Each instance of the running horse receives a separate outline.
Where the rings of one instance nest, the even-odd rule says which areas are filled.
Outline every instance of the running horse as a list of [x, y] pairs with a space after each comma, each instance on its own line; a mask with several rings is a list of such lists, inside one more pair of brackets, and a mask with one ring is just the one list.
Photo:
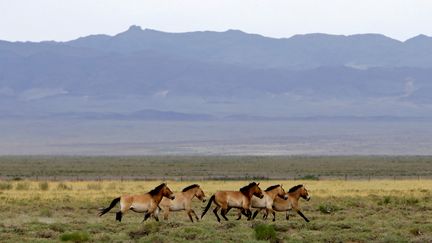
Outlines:
[[[206, 198], [204, 192], [198, 184], [193, 184], [183, 189], [182, 192], [174, 193], [175, 197], [175, 200], [170, 200], [164, 197], [158, 206], [163, 210], [164, 219], [167, 220], [168, 216], [171, 211], [180, 211], [185, 210], [191, 221], [194, 222], [192, 216], [196, 216], [195, 217], [198, 222], [199, 218], [191, 206], [193, 197], [197, 197], [200, 201], [205, 202]], [[158, 212], [155, 213], [158, 214]]]
[[[267, 214], [269, 212], [275, 213], [274, 212], [272, 208], [274, 200], [278, 197], [284, 200], [288, 200], [288, 196], [282, 186], [282, 185], [277, 184], [279, 185], [274, 185], [267, 188], [264, 192], [264, 197], [260, 199], [260, 198], [256, 197], [252, 197], [251, 202], [251, 207], [253, 208], [262, 209], [266, 209]], [[252, 217], [252, 219], [254, 219], [258, 213], [259, 211], [260, 210], [256, 210]], [[237, 221], [241, 218], [241, 213], [239, 210]]]
[[147, 220], [152, 214], [157, 221], [159, 221], [157, 214], [153, 214], [158, 208], [158, 206], [164, 196], [172, 200], [175, 199], [175, 196], [171, 190], [167, 186], [165, 182], [161, 184], [149, 192], [142, 195], [126, 195], [113, 199], [110, 205], [106, 208], [100, 210], [99, 216], [103, 215], [110, 211], [119, 201], [120, 203], [120, 210], [116, 214], [116, 220], [121, 221], [123, 214], [130, 210], [139, 213], [144, 213], [145, 215], [143, 221]]
[[264, 196], [259, 186], [259, 183], [252, 182], [248, 185], [243, 187], [238, 191], [217, 191], [210, 199], [206, 207], [201, 216], [202, 219], [210, 207], [213, 202], [217, 205], [216, 206], [213, 211], [216, 217], [218, 222], [220, 222], [220, 218], [217, 213], [220, 208], [221, 210], [221, 214], [224, 219], [228, 222], [228, 218], [225, 216], [230, 208], [236, 208], [241, 209], [241, 213], [248, 217], [248, 221], [251, 219], [252, 213], [250, 209], [251, 205], [251, 198], [254, 196], [261, 198], [265, 197]]
[[[275, 215], [275, 211], [280, 212], [286, 212], [286, 218], [288, 221], [289, 217], [289, 211], [293, 210], [294, 211], [298, 213], [306, 222], [307, 222], [311, 221], [301, 212], [299, 205], [299, 199], [302, 198], [308, 201], [312, 198], [309, 195], [307, 190], [304, 185], [298, 185], [289, 189], [288, 194], [287, 192], [288, 198], [288, 200], [284, 200], [279, 198], [276, 198], [273, 203], [273, 213], [272, 211], [273, 216], [273, 220], [274, 222], [276, 217]], [[263, 218], [267, 218], [268, 214], [267, 210]]]

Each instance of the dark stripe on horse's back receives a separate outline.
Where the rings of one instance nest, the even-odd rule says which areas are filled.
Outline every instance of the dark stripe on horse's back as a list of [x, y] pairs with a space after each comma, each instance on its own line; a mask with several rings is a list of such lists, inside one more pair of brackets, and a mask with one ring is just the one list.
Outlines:
[[162, 184], [158, 186], [149, 192], [149, 194], [153, 196], [158, 194], [163, 187], [167, 185], [164, 183], [162, 183]]
[[300, 188], [304, 186], [301, 184], [299, 185], [297, 185], [289, 189], [288, 193], [289, 191], [289, 193], [294, 192]]
[[199, 187], [199, 185], [197, 184], [193, 184], [191, 185], [186, 187], [181, 191], [184, 192], [185, 192], [191, 189]]
[[273, 185], [269, 187], [265, 190], [266, 192], [274, 189], [280, 186], [278, 183], [277, 185]]

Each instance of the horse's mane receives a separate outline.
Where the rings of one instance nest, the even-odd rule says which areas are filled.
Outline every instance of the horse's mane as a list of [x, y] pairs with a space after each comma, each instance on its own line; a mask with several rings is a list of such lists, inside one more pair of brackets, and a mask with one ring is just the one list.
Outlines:
[[183, 189], [182, 192], [185, 192], [194, 188], [196, 188], [200, 186], [198, 184], [194, 184], [189, 186], [188, 186]]
[[148, 193], [153, 196], [158, 194], [163, 187], [167, 185], [164, 183], [161, 184], [153, 189], [154, 190], [152, 190]]
[[241, 193], [246, 194], [249, 190], [250, 188], [256, 185], [258, 185], [254, 182], [253, 182], [248, 185], [241, 188], [240, 187], [240, 192], [243, 192]]
[[294, 192], [300, 188], [304, 186], [301, 184], [299, 185], [297, 185], [289, 189], [288, 193], [289, 191], [289, 193]]
[[273, 185], [269, 187], [266, 189], [265, 188], [266, 193], [268, 191], [270, 191], [280, 186], [280, 184], [276, 184], [278, 185]]

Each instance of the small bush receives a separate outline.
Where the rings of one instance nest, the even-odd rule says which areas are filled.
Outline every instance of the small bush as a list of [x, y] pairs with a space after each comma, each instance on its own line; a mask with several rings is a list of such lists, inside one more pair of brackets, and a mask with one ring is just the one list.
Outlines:
[[410, 233], [415, 236], [421, 236], [423, 233], [417, 228], [412, 228], [411, 230], [410, 228]]
[[53, 214], [49, 209], [45, 208], [41, 210], [39, 215], [42, 217], [52, 217]]
[[48, 182], [44, 181], [46, 182], [40, 182], [38, 185], [40, 190], [41, 190], [45, 191], [49, 189], [49, 185]]
[[409, 198], [404, 198], [403, 202], [405, 203], [403, 204], [410, 205], [415, 205], [419, 203], [419, 199], [414, 197], [407, 197]]
[[11, 183], [5, 182], [1, 182], [0, 185], [0, 190], [10, 190], [14, 187], [13, 186]]
[[56, 232], [62, 233], [66, 231], [65, 230], [68, 226], [66, 224], [58, 223], [52, 223], [54, 224], [50, 224], [49, 227], [52, 230]]
[[297, 178], [300, 180], [319, 180], [319, 176], [313, 175], [304, 175], [304, 176]]
[[275, 241], [276, 239], [276, 232], [275, 228], [271, 225], [263, 224], [259, 224], [254, 228], [255, 234], [255, 238], [258, 240], [264, 240]]
[[384, 196], [382, 200], [378, 201], [378, 205], [387, 205], [391, 203], [392, 201], [392, 197], [390, 196]]
[[87, 184], [87, 189], [90, 190], [100, 190], [102, 189], [102, 185], [99, 183], [94, 183], [90, 184]]
[[149, 223], [148, 223], [140, 229], [138, 230], [129, 232], [129, 237], [132, 239], [138, 239], [142, 237], [146, 236], [150, 234], [159, 232], [159, 228], [160, 224], [156, 222], [151, 222]]
[[90, 237], [89, 236], [87, 232], [73, 232], [69, 233], [65, 233], [60, 236], [60, 240], [63, 241], [64, 241], [83, 242], [88, 241]]
[[37, 236], [40, 238], [46, 238], [46, 239], [50, 238], [54, 238], [55, 234], [55, 232], [51, 230], [43, 230], [38, 232], [37, 231]]
[[29, 190], [30, 186], [30, 183], [28, 182], [21, 182], [16, 185], [16, 190]]
[[333, 205], [328, 203], [326, 204], [320, 204], [318, 208], [318, 210], [322, 213], [326, 214], [330, 214], [334, 212], [339, 210], [339, 208], [335, 205]]
[[68, 185], [62, 182], [58, 184], [57, 189], [58, 190], [72, 190], [72, 186], [68, 186]]
[[113, 183], [115, 182], [111, 183], [107, 186], [106, 190], [107, 189], [112, 190], [116, 190], [117, 188], [117, 183]]

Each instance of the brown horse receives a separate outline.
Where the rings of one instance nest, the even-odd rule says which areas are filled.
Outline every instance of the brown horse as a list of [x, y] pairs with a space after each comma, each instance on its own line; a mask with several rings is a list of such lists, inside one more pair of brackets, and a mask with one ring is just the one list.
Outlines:
[[[299, 205], [299, 199], [302, 198], [306, 200], [307, 201], [309, 201], [311, 197], [309, 196], [308, 191], [303, 185], [298, 185], [293, 187], [289, 190], [287, 194], [288, 196], [288, 200], [284, 200], [279, 198], [276, 198], [273, 203], [273, 221], [275, 221], [275, 213], [274, 211], [282, 212], [286, 212], [286, 218], [288, 221], [289, 217], [288, 211], [294, 210], [296, 212], [307, 222], [311, 221], [301, 212]], [[267, 218], [268, 212], [266, 212], [265, 218]]]
[[101, 216], [105, 214], [109, 211], [120, 201], [120, 210], [116, 214], [116, 220], [121, 221], [123, 214], [130, 210], [140, 213], [145, 213], [144, 219], [143, 221], [147, 220], [152, 214], [158, 222], [158, 217], [154, 213], [163, 197], [166, 197], [172, 200], [176, 198], [173, 193], [167, 186], [165, 182], [155, 188], [149, 192], [142, 195], [125, 195], [114, 199], [108, 207], [101, 209], [99, 216]]
[[[274, 212], [272, 208], [274, 200], [277, 197], [281, 198], [285, 200], [289, 198], [285, 191], [281, 185], [274, 185], [269, 187], [264, 191], [264, 197], [261, 199], [256, 197], [252, 197], [251, 202], [251, 207], [253, 208], [262, 209], [266, 209], [266, 212]], [[258, 209], [253, 215], [252, 219], [254, 219], [259, 211]], [[238, 221], [241, 217], [241, 212], [239, 212], [238, 215]]]
[[182, 192], [174, 193], [175, 197], [174, 201], [166, 198], [163, 198], [159, 206], [163, 211], [164, 219], [167, 220], [168, 216], [171, 211], [178, 211], [185, 210], [191, 221], [193, 222], [192, 213], [198, 222], [199, 218], [195, 212], [191, 207], [193, 197], [196, 197], [203, 202], [207, 201], [206, 200], [205, 195], [203, 191], [198, 184], [193, 184], [183, 189]]
[[217, 213], [220, 208], [222, 217], [228, 222], [228, 218], [225, 216], [230, 208], [239, 208], [244, 215], [248, 217], [248, 220], [250, 220], [252, 214], [250, 209], [251, 203], [251, 199], [254, 195], [260, 198], [264, 197], [263, 193], [259, 187], [259, 183], [252, 182], [248, 185], [243, 187], [238, 191], [218, 191], [210, 198], [209, 202], [206, 207], [201, 216], [201, 219], [209, 209], [213, 201], [216, 205], [213, 211], [219, 223], [220, 219]]

